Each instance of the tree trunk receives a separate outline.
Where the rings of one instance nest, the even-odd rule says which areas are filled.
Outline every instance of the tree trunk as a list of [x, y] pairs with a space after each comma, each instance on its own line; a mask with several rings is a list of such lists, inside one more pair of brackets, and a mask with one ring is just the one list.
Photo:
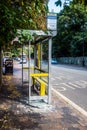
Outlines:
[[0, 45], [0, 90], [2, 86], [2, 50]]

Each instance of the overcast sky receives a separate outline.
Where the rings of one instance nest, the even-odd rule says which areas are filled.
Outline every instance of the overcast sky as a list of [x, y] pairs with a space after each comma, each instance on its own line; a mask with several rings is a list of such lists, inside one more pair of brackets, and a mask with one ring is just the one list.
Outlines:
[[[55, 2], [58, 0], [49, 0], [48, 6], [49, 8], [49, 12], [53, 12], [52, 11], [56, 13], [58, 13], [60, 10], [61, 9], [63, 8], [59, 6], [57, 7], [55, 4]], [[64, 0], [61, 1], [64, 2]]]

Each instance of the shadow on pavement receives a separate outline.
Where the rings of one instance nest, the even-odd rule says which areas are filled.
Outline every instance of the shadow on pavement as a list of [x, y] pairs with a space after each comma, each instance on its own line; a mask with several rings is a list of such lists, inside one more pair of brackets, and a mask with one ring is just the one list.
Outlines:
[[0, 130], [87, 130], [87, 119], [81, 115], [65, 102], [59, 97], [52, 93], [52, 103], [49, 107], [48, 105], [48, 109], [44, 106], [43, 105], [41, 109], [39, 108], [33, 108], [26, 103], [26, 100], [28, 96], [28, 87], [29, 86], [25, 85], [22, 87], [21, 79], [15, 76], [9, 75], [3, 75], [3, 86], [0, 93]]

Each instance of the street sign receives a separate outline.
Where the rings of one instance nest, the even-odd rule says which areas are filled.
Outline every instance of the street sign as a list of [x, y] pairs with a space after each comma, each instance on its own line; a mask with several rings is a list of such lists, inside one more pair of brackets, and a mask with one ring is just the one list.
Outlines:
[[57, 29], [57, 13], [48, 13], [47, 16], [47, 30], [49, 30], [56, 31]]

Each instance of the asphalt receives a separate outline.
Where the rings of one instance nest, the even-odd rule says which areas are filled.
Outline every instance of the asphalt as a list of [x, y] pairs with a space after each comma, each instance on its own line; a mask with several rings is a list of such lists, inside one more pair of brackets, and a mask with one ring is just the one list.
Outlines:
[[28, 96], [28, 86], [26, 85], [22, 85], [21, 79], [20, 68], [15, 68], [15, 75], [13, 72], [13, 75], [3, 75], [3, 86], [0, 93], [0, 130], [87, 130], [87, 117], [85, 116], [74, 108], [68, 103], [66, 102], [59, 96], [53, 91], [52, 92], [52, 100], [50, 105], [47, 104], [42, 102], [33, 102], [37, 105], [30, 105], [25, 101], [27, 96]]

